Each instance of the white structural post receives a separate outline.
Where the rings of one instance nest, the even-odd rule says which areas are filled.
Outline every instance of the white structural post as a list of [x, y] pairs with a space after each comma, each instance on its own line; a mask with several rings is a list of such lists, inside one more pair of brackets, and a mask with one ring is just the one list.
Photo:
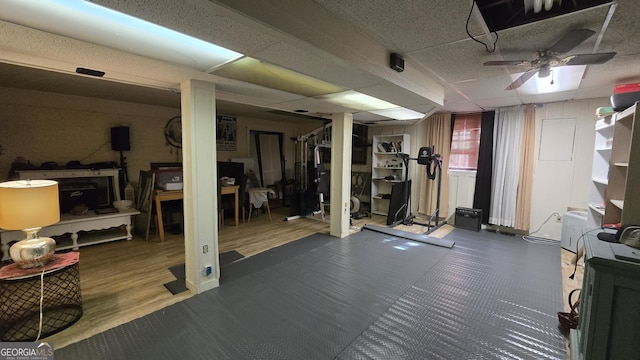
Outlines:
[[350, 218], [350, 201], [352, 146], [352, 139], [353, 117], [351, 113], [340, 113], [332, 115], [331, 163], [330, 186], [330, 235], [341, 238], [349, 236]]
[[216, 145], [216, 120], [215, 87], [213, 83], [189, 79], [181, 84], [182, 120], [182, 140], [184, 195], [184, 209], [185, 263], [186, 285], [193, 293], [199, 293], [219, 286], [220, 270], [218, 259], [218, 235]]

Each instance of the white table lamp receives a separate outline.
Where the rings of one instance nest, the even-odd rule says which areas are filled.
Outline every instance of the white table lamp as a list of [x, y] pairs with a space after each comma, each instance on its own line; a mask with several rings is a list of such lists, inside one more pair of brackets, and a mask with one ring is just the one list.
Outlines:
[[23, 268], [29, 268], [43, 266], [52, 259], [56, 244], [53, 239], [45, 237], [39, 237], [38, 233], [41, 228], [58, 222], [60, 217], [58, 183], [50, 180], [19, 180], [0, 183], [0, 228], [8, 230], [21, 230], [25, 233], [26, 238], [12, 245], [9, 251], [12, 260]]

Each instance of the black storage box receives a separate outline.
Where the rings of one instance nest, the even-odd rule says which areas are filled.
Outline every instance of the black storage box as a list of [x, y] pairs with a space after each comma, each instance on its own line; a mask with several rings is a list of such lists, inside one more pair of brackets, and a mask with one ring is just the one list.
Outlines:
[[633, 105], [638, 101], [640, 101], [640, 91], [635, 91], [633, 92], [625, 92], [612, 95], [610, 99], [613, 110], [618, 112], [624, 110]]
[[477, 209], [458, 207], [455, 213], [455, 228], [461, 228], [476, 231], [480, 231], [481, 227], [482, 211], [481, 209]]
[[89, 210], [93, 210], [99, 207], [98, 185], [94, 182], [85, 181], [83, 182], [64, 182], [59, 184], [60, 202], [60, 211], [63, 213], [69, 213], [75, 206], [83, 204], [87, 206]]

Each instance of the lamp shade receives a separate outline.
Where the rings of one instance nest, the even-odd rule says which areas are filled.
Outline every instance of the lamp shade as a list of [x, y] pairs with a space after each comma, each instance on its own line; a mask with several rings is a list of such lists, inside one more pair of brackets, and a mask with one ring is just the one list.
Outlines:
[[42, 227], [56, 223], [60, 218], [58, 184], [56, 181], [46, 180], [19, 180], [0, 183], [0, 228], [8, 230], [19, 230]]

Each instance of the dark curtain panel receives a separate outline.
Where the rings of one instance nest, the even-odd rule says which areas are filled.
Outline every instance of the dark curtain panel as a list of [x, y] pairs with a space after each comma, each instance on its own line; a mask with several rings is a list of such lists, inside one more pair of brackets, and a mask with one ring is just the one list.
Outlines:
[[488, 223], [491, 201], [492, 162], [493, 152], [493, 135], [495, 111], [491, 111], [482, 113], [478, 163], [477, 166], [473, 208], [478, 209], [482, 209], [482, 223]]
[[451, 116], [451, 120], [450, 124], [451, 128], [450, 137], [450, 144], [452, 144], [453, 131], [455, 123], [456, 114], [454, 113], [452, 113]]

